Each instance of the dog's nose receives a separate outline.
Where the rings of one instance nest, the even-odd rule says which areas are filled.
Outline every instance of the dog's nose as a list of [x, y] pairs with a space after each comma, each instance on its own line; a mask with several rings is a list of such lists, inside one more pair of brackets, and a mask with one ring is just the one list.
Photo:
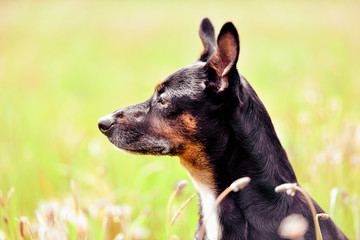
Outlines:
[[98, 124], [99, 130], [103, 133], [105, 133], [110, 129], [114, 122], [112, 119], [108, 118], [102, 118], [98, 120]]

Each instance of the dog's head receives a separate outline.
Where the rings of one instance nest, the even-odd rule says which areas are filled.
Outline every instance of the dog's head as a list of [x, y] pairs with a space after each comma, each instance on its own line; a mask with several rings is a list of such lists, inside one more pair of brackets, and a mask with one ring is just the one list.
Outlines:
[[156, 86], [154, 94], [144, 102], [120, 109], [99, 119], [98, 124], [100, 131], [108, 137], [109, 141], [119, 148], [132, 153], [179, 156], [185, 166], [199, 169], [206, 168], [206, 151], [213, 137], [217, 138], [224, 134], [226, 126], [223, 122], [221, 110], [230, 94], [232, 85], [236, 85], [239, 80], [236, 68], [239, 52], [239, 39], [237, 31], [232, 23], [227, 23], [222, 27], [216, 43], [214, 29], [210, 21], [206, 18], [201, 23], [199, 34], [204, 46], [204, 50], [200, 59], [180, 69]]

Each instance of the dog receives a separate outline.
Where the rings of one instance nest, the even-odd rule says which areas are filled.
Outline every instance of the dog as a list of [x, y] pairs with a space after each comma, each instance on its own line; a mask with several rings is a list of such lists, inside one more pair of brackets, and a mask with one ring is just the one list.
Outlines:
[[[200, 209], [195, 239], [200, 239], [200, 229], [205, 228], [205, 239], [213, 240], [222, 239], [281, 239], [278, 233], [279, 225], [284, 218], [293, 213], [301, 214], [308, 222], [308, 229], [304, 236], [307, 239], [315, 239], [315, 229], [311, 212], [301, 194], [290, 197], [283, 193], [275, 193], [275, 187], [284, 183], [297, 183], [294, 171], [278, 138], [271, 120], [263, 104], [245, 77], [239, 73], [236, 66], [240, 50], [239, 36], [235, 26], [230, 22], [224, 24], [216, 40], [214, 28], [209, 19], [205, 18], [201, 22], [199, 33], [204, 49], [199, 59], [173, 73], [156, 86], [154, 94], [144, 102], [122, 108], [99, 119], [98, 126], [101, 132], [106, 135], [109, 141], [117, 147], [128, 152], [138, 154], [164, 155], [179, 156], [181, 165], [185, 167], [199, 193]], [[251, 183], [241, 191], [230, 193], [214, 210], [216, 197], [235, 180], [245, 176], [251, 177]], [[348, 239], [330, 218], [329, 220], [319, 222], [323, 239]], [[313, 200], [318, 214], [324, 212], [318, 204]]]

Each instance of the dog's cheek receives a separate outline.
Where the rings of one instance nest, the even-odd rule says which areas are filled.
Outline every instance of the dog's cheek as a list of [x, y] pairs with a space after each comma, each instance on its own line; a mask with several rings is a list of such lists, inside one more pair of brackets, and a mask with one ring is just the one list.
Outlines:
[[199, 183], [210, 187], [211, 188], [215, 188], [214, 183], [214, 177], [213, 171], [210, 164], [209, 164], [207, 156], [205, 152], [205, 148], [204, 144], [199, 140], [198, 133], [199, 130], [198, 123], [195, 116], [194, 116], [189, 113], [185, 113], [178, 117], [178, 119], [180, 128], [183, 135], [183, 149], [179, 155], [181, 164], [185, 167], [194, 180]]
[[195, 117], [188, 113], [181, 114], [178, 121], [180, 122], [180, 126], [185, 129], [185, 130], [191, 134], [196, 134], [197, 120], [196, 122]]
[[199, 128], [195, 117], [189, 113], [184, 113], [171, 120], [167, 119], [166, 121], [158, 119], [152, 122], [152, 127], [154, 135], [158, 135], [160, 139], [166, 139], [170, 141], [171, 147], [171, 154], [180, 157], [180, 163], [184, 166], [195, 181], [201, 184], [209, 186], [210, 188], [214, 188], [214, 177], [213, 171], [206, 157], [204, 144], [199, 141], [198, 132]]
[[197, 127], [197, 123], [195, 119], [191, 114], [187, 113], [184, 113], [180, 115], [174, 120], [169, 122], [169, 126], [167, 130], [167, 135], [166, 137], [170, 139], [174, 146], [177, 150], [177, 152], [181, 153], [186, 150], [189, 146], [193, 145], [192, 142], [195, 142], [196, 137], [197, 133], [196, 129]]

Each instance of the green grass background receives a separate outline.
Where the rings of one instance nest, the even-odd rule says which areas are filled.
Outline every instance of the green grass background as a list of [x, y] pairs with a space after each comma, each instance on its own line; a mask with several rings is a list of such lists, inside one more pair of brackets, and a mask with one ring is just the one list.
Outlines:
[[[1, 216], [8, 216], [13, 229], [17, 229], [15, 217], [26, 216], [35, 220], [34, 212], [41, 202], [52, 200], [60, 201], [71, 194], [70, 179], [75, 180], [81, 206], [100, 198], [110, 199], [114, 204], [131, 206], [131, 220], [151, 231], [148, 239], [165, 239], [166, 204], [177, 180], [189, 178], [177, 158], [163, 157], [132, 156], [116, 151], [97, 128], [97, 119], [121, 107], [145, 100], [152, 94], [154, 86], [175, 70], [196, 60], [203, 48], [197, 32], [202, 17], [210, 17], [218, 32], [225, 21], [232, 21], [237, 27], [241, 40], [241, 49], [238, 67], [255, 89], [267, 108], [302, 186], [328, 211], [330, 206], [330, 190], [336, 186], [343, 192], [338, 198], [333, 218], [351, 239], [360, 239], [359, 206], [356, 196], [360, 194], [360, 83], [360, 1], [142, 1], [0, 1], [0, 189], [5, 193], [13, 186], [15, 191], [8, 210], [0, 209]], [[191, 239], [197, 219], [197, 201], [192, 201], [171, 231], [182, 239]], [[172, 212], [176, 210], [186, 198], [196, 191], [191, 183], [175, 201]], [[93, 220], [88, 239], [100, 239], [101, 221]], [[6, 224], [0, 218], [0, 231], [6, 232]]]

